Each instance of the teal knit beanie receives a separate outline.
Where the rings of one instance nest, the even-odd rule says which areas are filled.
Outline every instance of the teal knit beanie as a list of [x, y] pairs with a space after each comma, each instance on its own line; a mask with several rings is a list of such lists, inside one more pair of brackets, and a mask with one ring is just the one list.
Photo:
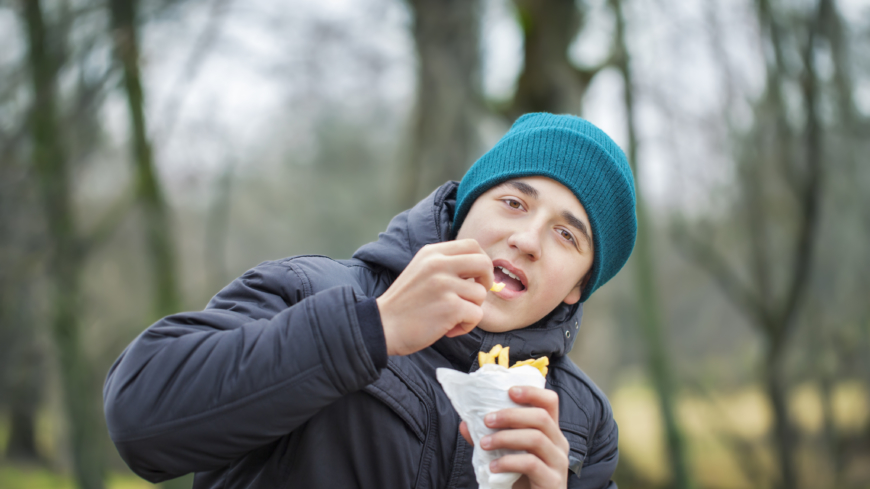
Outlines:
[[557, 181], [571, 190], [583, 206], [590, 220], [594, 249], [594, 256], [590, 277], [580, 299], [585, 302], [593, 292], [616, 274], [625, 264], [633, 249], [637, 231], [634, 179], [626, 157], [616, 143], [601, 130], [586, 120], [575, 116], [544, 113], [531, 113], [520, 117], [500, 141], [468, 170], [458, 188], [453, 228], [453, 235], [457, 233], [474, 201], [487, 190], [510, 179], [532, 176], [545, 176]]

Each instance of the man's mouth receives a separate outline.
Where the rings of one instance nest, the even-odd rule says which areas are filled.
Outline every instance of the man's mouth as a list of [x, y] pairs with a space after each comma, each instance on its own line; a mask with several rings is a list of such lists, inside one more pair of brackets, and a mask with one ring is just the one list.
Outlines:
[[526, 288], [521, 278], [504, 266], [494, 266], [494, 278], [496, 283], [501, 282], [505, 283], [505, 289], [517, 292], [524, 291]]

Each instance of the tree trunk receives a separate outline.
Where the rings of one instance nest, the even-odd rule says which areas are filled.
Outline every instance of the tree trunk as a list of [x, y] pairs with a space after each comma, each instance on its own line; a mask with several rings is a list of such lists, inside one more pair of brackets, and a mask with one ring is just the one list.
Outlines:
[[[755, 265], [745, 275], [753, 279], [746, 284], [714, 247], [697, 240], [692, 244], [695, 261], [718, 281], [726, 294], [763, 337], [765, 346], [761, 377], [773, 414], [773, 443], [779, 475], [778, 487], [795, 488], [799, 479], [795, 463], [797, 434], [791, 424], [788, 409], [788, 379], [785, 374], [785, 352], [796, 327], [813, 268], [819, 224], [824, 177], [823, 126], [818, 111], [819, 83], [814, 61], [816, 35], [824, 31], [826, 0], [821, 0], [797, 32], [809, 34], [799, 44], [803, 71], [795, 80], [788, 80], [789, 74], [785, 67], [783, 32], [768, 0], [757, 0], [756, 6], [759, 22], [770, 45], [766, 62], [766, 92], [763, 100], [757, 104], [751, 142], [761, 148], [757, 155], [748, 152], [740, 157], [742, 169], [740, 182], [748, 224], [752, 244], [748, 263]], [[770, 252], [775, 233], [767, 231], [778, 224], [769, 212], [782, 204], [773, 200], [778, 197], [757, 184], [777, 170], [795, 202], [796, 231], [787, 228], [790, 250], [774, 254]], [[796, 80], [800, 86], [805, 117], [802, 134], [788, 124], [783, 84]], [[774, 277], [784, 277], [777, 282], [781, 287], [774, 287]], [[783, 248], [783, 241], [776, 240], [777, 249]], [[774, 273], [774, 265], [780, 273]]]
[[0, 158], [0, 338], [0, 410], [8, 410], [11, 422], [5, 453], [7, 459], [34, 463], [40, 461], [35, 440], [35, 415], [41, 400], [42, 388], [44, 384], [44, 355], [37, 342], [37, 322], [34, 316], [33, 285], [40, 275], [34, 257], [38, 253], [30, 245], [40, 236], [33, 230], [40, 224], [29, 180], [22, 178], [23, 165], [12, 153], [8, 158]]
[[[32, 313], [31, 299], [33, 292], [27, 282], [29, 278], [16, 272], [11, 278], [18, 284], [4, 284], [4, 296], [0, 298], [0, 308], [10, 310], [6, 314], [0, 309], [0, 320], [6, 324], [0, 325], [8, 335], [2, 337], [9, 342], [0, 351], [6, 357], [0, 367], [7, 375], [11, 426], [5, 452], [6, 459], [34, 463], [42, 462], [36, 446], [35, 427], [36, 415], [40, 402], [44, 381], [43, 356], [36, 339], [36, 326]], [[25, 267], [24, 273], [31, 272], [33, 267]]]
[[514, 119], [527, 112], [543, 111], [557, 113], [581, 114], [582, 110], [582, 98], [592, 78], [599, 68], [579, 69], [570, 60], [568, 50], [582, 24], [583, 14], [574, 0], [515, 0], [520, 24], [524, 37], [524, 68], [519, 78], [513, 102], [507, 113], [509, 118]]
[[401, 204], [407, 208], [446, 180], [460, 180], [478, 153], [477, 123], [480, 111], [479, 0], [408, 0], [414, 15], [413, 31], [418, 55], [418, 72], [417, 95], [411, 153], [406, 166], [400, 188]]
[[660, 301], [657, 293], [651, 234], [651, 225], [646, 210], [643, 189], [639, 175], [637, 157], [637, 141], [635, 121], [633, 82], [626, 36], [625, 23], [621, 0], [611, 0], [616, 22], [617, 64], [624, 79], [624, 98], [628, 137], [628, 158], [636, 178], [636, 189], [638, 234], [634, 252], [636, 291], [638, 302], [638, 319], [644, 339], [650, 372], [657, 391], [666, 437], [673, 487], [680, 489], [686, 489], [692, 486], [687, 465], [684, 439], [675, 415], [675, 405], [676, 399], [673, 376], [665, 341], [661, 318]]
[[782, 366], [781, 353], [769, 352], [763, 374], [765, 389], [771, 405], [774, 420], [774, 438], [778, 457], [777, 461], [781, 479], [778, 486], [784, 489], [797, 487], [796, 483], [797, 479], [793, 459], [795, 438], [792, 430], [788, 413], [787, 390], [785, 383], [782, 378], [781, 372]]
[[206, 268], [209, 274], [209, 281], [214, 290], [219, 290], [226, 285], [231, 278], [228, 271], [226, 261], [226, 249], [230, 219], [232, 195], [232, 186], [234, 177], [235, 163], [231, 159], [227, 163], [223, 173], [215, 184], [213, 199], [207, 214], [205, 234], [206, 239], [204, 256], [206, 260]]
[[88, 379], [92, 378], [80, 344], [78, 319], [81, 313], [81, 282], [82, 257], [72, 213], [70, 172], [57, 123], [55, 100], [55, 86], [58, 67], [49, 45], [40, 0], [22, 0], [28, 35], [28, 46], [34, 101], [32, 116], [33, 167], [40, 186], [48, 230], [53, 245], [50, 269], [54, 288], [52, 330], [60, 361], [61, 378], [69, 421], [76, 483], [83, 489], [102, 489], [104, 476], [103, 439], [104, 427], [99, 403], [93, 402], [99, 398]]
[[40, 458], [36, 447], [35, 438], [35, 410], [31, 409], [27, 405], [23, 410], [21, 406], [15, 405], [11, 407], [10, 419], [11, 423], [11, 429], [5, 451], [5, 456], [7, 460], [31, 463], [39, 462]]
[[178, 312], [181, 308], [176, 276], [175, 257], [172, 240], [171, 225], [164, 196], [154, 168], [151, 146], [148, 138], [144, 112], [143, 95], [138, 63], [139, 57], [136, 23], [136, 0], [111, 0], [110, 5], [115, 53], [123, 67], [124, 83], [131, 123], [133, 143], [132, 154], [138, 181], [138, 195], [144, 214], [148, 245], [152, 262], [154, 286], [154, 314], [159, 317]]

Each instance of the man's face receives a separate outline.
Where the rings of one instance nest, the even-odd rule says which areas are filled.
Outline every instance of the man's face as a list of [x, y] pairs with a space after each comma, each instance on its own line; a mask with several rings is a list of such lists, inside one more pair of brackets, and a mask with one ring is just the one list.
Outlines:
[[478, 327], [488, 332], [505, 332], [529, 326], [544, 317], [562, 302], [574, 305], [581, 297], [579, 281], [590, 270], [593, 260], [592, 230], [585, 210], [571, 191], [560, 183], [545, 177], [526, 177], [511, 180], [489, 190], [476, 199], [469, 211], [459, 231], [457, 239], [476, 239], [494, 262], [495, 282], [504, 282], [507, 286], [499, 293], [489, 292], [483, 305], [484, 315]]

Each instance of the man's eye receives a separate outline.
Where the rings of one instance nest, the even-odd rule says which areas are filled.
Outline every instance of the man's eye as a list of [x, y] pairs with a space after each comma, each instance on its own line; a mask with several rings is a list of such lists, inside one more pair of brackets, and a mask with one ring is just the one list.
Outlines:
[[518, 209], [522, 208], [522, 204], [516, 200], [512, 200], [508, 199], [506, 201], [510, 207], [515, 208], [513, 209]]
[[575, 241], [573, 237], [568, 231], [564, 230], [560, 230], [562, 237], [569, 241], [573, 243]]

